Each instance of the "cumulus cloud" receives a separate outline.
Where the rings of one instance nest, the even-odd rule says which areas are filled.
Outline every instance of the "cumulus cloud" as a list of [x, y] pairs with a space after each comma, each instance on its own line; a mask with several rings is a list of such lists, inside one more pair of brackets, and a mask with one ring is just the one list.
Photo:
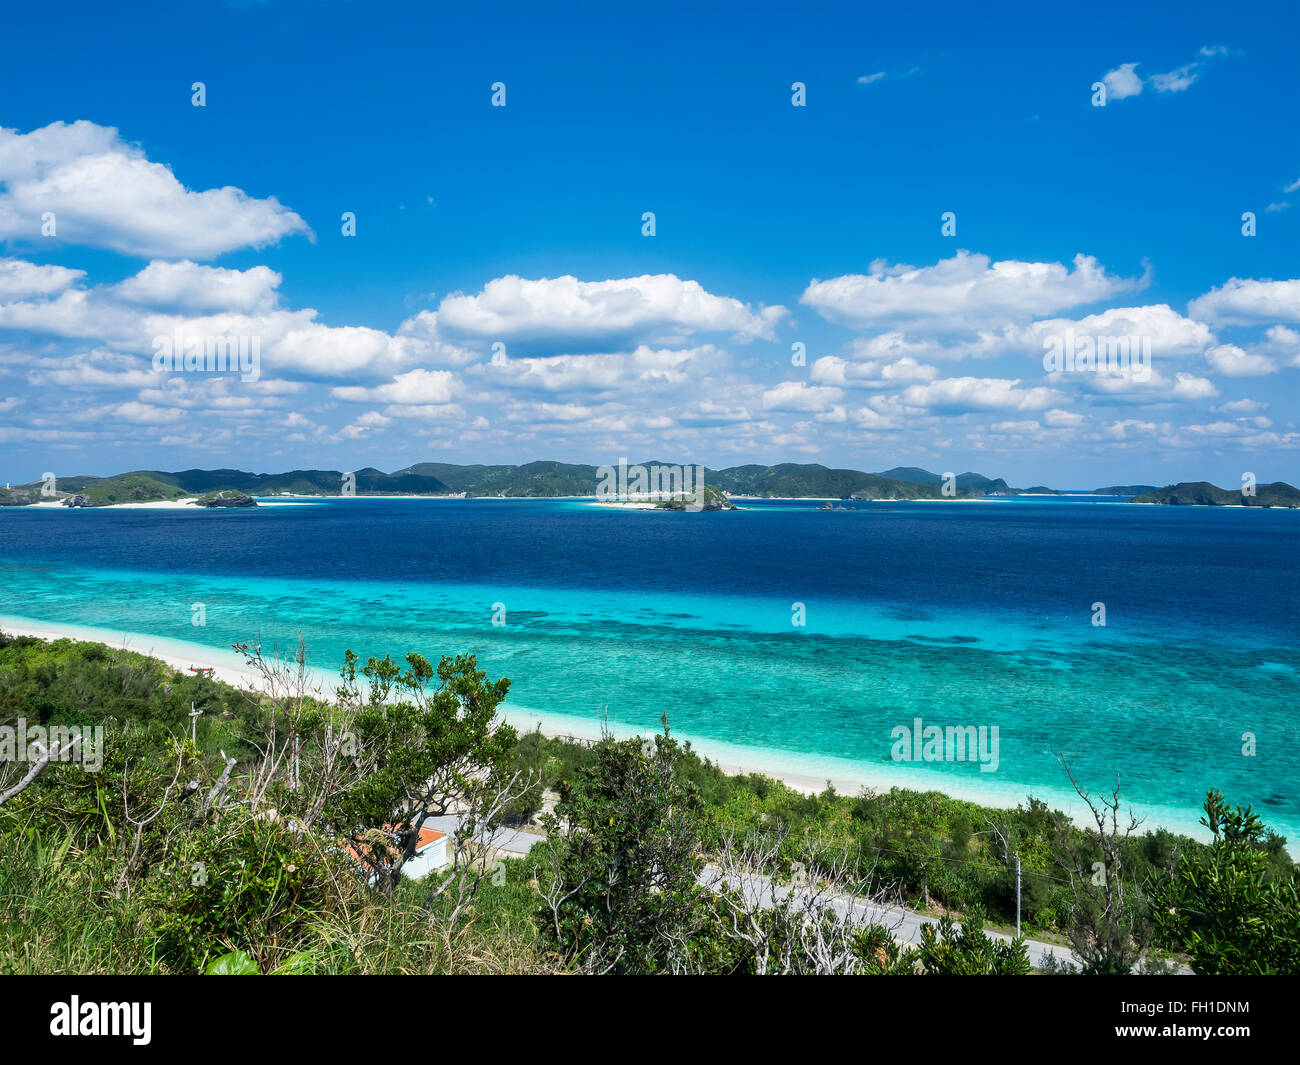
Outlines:
[[1201, 354], [1214, 340], [1213, 332], [1202, 322], [1179, 314], [1166, 304], [1142, 306], [1113, 308], [1077, 319], [1045, 319], [1036, 322], [1008, 341], [1026, 340], [1026, 347], [1041, 353], [1050, 337], [1064, 338], [1069, 331], [1077, 338], [1135, 337], [1149, 340], [1152, 360]]
[[43, 336], [94, 340], [98, 346], [122, 352], [153, 356], [155, 338], [162, 336], [258, 338], [263, 366], [271, 372], [290, 372], [317, 378], [359, 373], [384, 373], [406, 368], [434, 355], [435, 345], [417, 335], [391, 335], [373, 328], [349, 326], [330, 327], [318, 321], [315, 309], [286, 310], [273, 307], [279, 275], [263, 266], [244, 271], [215, 269], [185, 262], [176, 264], [154, 263], [120, 284], [91, 289], [68, 289], [49, 299], [29, 298], [0, 304], [0, 329]]
[[833, 356], [825, 356], [816, 360], [809, 369], [813, 383], [841, 387], [861, 387], [878, 388], [893, 384], [933, 380], [940, 372], [933, 366], [924, 364], [909, 356], [890, 362], [873, 361], [857, 362]]
[[49, 265], [41, 265], [14, 258], [0, 258], [0, 301], [35, 296], [49, 296], [63, 291], [85, 277], [85, 271]]
[[1084, 423], [1085, 419], [1081, 413], [1058, 409], [1046, 410], [1043, 416], [1044, 424], [1051, 427], [1066, 428], [1078, 427]]
[[1197, 317], [1222, 324], [1254, 324], [1266, 321], [1300, 322], [1300, 279], [1279, 280], [1233, 278], [1190, 302], [1188, 312]]
[[443, 299], [437, 311], [436, 329], [444, 339], [473, 339], [557, 346], [570, 351], [665, 341], [701, 333], [726, 332], [744, 339], [774, 339], [773, 327], [787, 311], [780, 306], [754, 308], [734, 298], [711, 295], [698, 282], [664, 274], [598, 281], [581, 281], [572, 276], [532, 280], [510, 275], [490, 281], [478, 295], [456, 293]]
[[0, 239], [34, 240], [42, 235], [42, 215], [53, 212], [57, 240], [149, 258], [211, 258], [241, 248], [267, 246], [293, 234], [313, 235], [304, 220], [273, 197], [259, 200], [232, 186], [198, 191], [187, 189], [166, 165], [150, 162], [143, 149], [122, 139], [117, 129], [82, 120], [71, 123], [57, 122], [27, 133], [0, 127]]
[[908, 405], [946, 413], [960, 413], [995, 410], [1018, 410], [1023, 411], [1042, 410], [1065, 399], [1061, 394], [1051, 388], [1040, 386], [1023, 388], [1019, 379], [959, 377], [940, 380], [908, 387], [902, 392], [902, 401]]
[[479, 372], [491, 383], [511, 388], [547, 392], [573, 391], [597, 393], [617, 392], [629, 396], [686, 384], [691, 377], [700, 378], [712, 369], [725, 364], [725, 354], [712, 345], [681, 349], [656, 349], [643, 345], [626, 354], [563, 355], [533, 358], [510, 358], [490, 361], [479, 368]]
[[1228, 413], [1245, 414], [1252, 414], [1258, 411], [1268, 409], [1268, 404], [1258, 401], [1244, 398], [1237, 400], [1223, 403], [1213, 409], [1217, 411]]
[[257, 266], [244, 271], [199, 265], [189, 260], [174, 262], [155, 260], [135, 275], [112, 287], [112, 294], [125, 302], [193, 312], [229, 311], [256, 313], [269, 310], [275, 306], [282, 275], [264, 266]]
[[161, 376], [138, 358], [101, 349], [96, 349], [67, 357], [39, 359], [28, 376], [28, 383], [37, 386], [54, 386], [60, 388], [90, 391], [118, 389], [138, 389], [156, 387], [161, 383]]
[[1106, 89], [1106, 97], [1107, 101], [1124, 99], [1141, 93], [1143, 86], [1142, 80], [1135, 72], [1138, 62], [1129, 62], [1121, 65], [1105, 74], [1102, 79]]
[[1110, 276], [1095, 258], [1081, 254], [1074, 256], [1073, 269], [1060, 263], [1005, 261], [993, 262], [988, 256], [962, 251], [930, 267], [891, 266], [877, 259], [867, 275], [846, 275], [826, 280], [812, 280], [800, 300], [831, 321], [858, 328], [891, 323], [904, 323], [941, 332], [991, 328], [1098, 301], [1141, 287], [1142, 281]]
[[402, 405], [442, 405], [451, 403], [461, 390], [460, 384], [450, 371], [416, 369], [397, 376], [389, 383], [374, 387], [350, 386], [333, 387], [331, 395], [341, 400], [357, 402], [378, 402]]
[[1277, 368], [1274, 360], [1265, 355], [1249, 353], [1234, 344], [1223, 344], [1210, 349], [1206, 354], [1206, 359], [1215, 371], [1225, 376], [1234, 377], [1261, 376], [1275, 372]]
[[131, 401], [114, 406], [111, 411], [112, 416], [131, 423], [149, 425], [168, 424], [180, 421], [183, 415], [179, 410], [157, 407], [135, 401]]
[[1259, 347], [1262, 352], [1283, 360], [1290, 366], [1300, 366], [1300, 331], [1276, 324], [1266, 331], [1264, 339]]
[[787, 381], [763, 392], [762, 397], [763, 408], [772, 411], [801, 412], [809, 413], [828, 411], [844, 397], [840, 388], [810, 385], [805, 382]]

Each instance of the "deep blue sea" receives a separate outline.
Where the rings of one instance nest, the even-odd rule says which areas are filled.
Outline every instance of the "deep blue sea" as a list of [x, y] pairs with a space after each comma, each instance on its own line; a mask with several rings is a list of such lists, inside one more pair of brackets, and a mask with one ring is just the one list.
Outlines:
[[[1057, 753], [1095, 793], [1115, 786], [1148, 822], [1190, 830], [1209, 786], [1256, 808], [1283, 835], [1300, 834], [1300, 511], [1135, 506], [1058, 499], [851, 504], [853, 510], [824, 512], [812, 501], [746, 501], [741, 512], [683, 514], [594, 507], [578, 501], [381, 499], [353, 498], [240, 511], [0, 508], [0, 615], [131, 632], [223, 648], [250, 638], [287, 649], [301, 631], [316, 666], [333, 673], [348, 647], [362, 655], [474, 652], [490, 676], [509, 676], [512, 721], [540, 720], [550, 731], [589, 731], [605, 718], [620, 731], [654, 728], [665, 712], [674, 731], [724, 762], [857, 783], [923, 787], [1014, 805], [1032, 793], [1069, 809], [1069, 787]], [[998, 727], [997, 770], [973, 762], [895, 761], [895, 729], [919, 718], [925, 725]], [[204, 603], [205, 625], [192, 625], [195, 603]]]

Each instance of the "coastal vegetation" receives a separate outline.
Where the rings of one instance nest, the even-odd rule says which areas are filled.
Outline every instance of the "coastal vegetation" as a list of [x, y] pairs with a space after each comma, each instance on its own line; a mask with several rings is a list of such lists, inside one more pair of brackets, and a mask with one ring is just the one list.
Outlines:
[[[1158, 971], [1179, 963], [1204, 973], [1300, 972], [1299, 882], [1283, 838], [1212, 790], [1206, 800], [1207, 844], [1160, 829], [1141, 831], [1123, 815], [1119, 794], [1088, 798], [1096, 822], [1075, 825], [1034, 797], [1010, 810], [905, 789], [805, 795], [761, 774], [729, 775], [664, 730], [655, 738], [583, 742], [514, 731], [499, 719], [510, 681], [488, 679], [472, 656], [345, 659], [334, 691], [313, 688], [305, 646], [273, 658], [254, 645], [240, 647], [259, 684], [247, 691], [106, 645], [0, 635], [0, 727], [102, 728], [97, 770], [73, 760], [51, 760], [38, 770], [0, 742], [0, 972], [157, 973], [650, 972], [1023, 973], [1030, 968], [1024, 941], [988, 935], [1015, 931], [1018, 861], [1021, 923], [1027, 936], [1060, 945], [1061, 968], [1097, 972]], [[455, 816], [448, 866], [417, 881], [403, 874], [426, 816]], [[525, 857], [505, 857], [491, 842], [506, 824], [544, 836]], [[933, 917], [914, 944], [896, 939], [898, 906]]]
[[[184, 498], [188, 493], [177, 487], [152, 478], [146, 474], [132, 473], [92, 481], [78, 488], [73, 495], [85, 501], [79, 505], [92, 506], [102, 506], [115, 504], [166, 501]], [[64, 486], [60, 486], [64, 491], [69, 490]]]
[[105, 478], [75, 477], [50, 482], [48, 487], [42, 482], [0, 490], [0, 505], [20, 506], [61, 500], [65, 505], [90, 507], [171, 500], [185, 497], [189, 493], [144, 473], [128, 473]]

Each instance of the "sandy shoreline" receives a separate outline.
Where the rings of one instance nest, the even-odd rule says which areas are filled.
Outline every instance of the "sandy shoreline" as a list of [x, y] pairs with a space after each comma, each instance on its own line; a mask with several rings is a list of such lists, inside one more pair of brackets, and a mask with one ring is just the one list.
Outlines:
[[[1011, 808], [1025, 804], [1031, 792], [1082, 825], [1090, 822], [1087, 807], [1068, 790], [1035, 788], [975, 778], [976, 783], [947, 774], [913, 766], [903, 773], [883, 761], [879, 764], [850, 759], [763, 748], [685, 734], [674, 730], [674, 735], [729, 774], [762, 774], [805, 794], [820, 794], [829, 783], [839, 795], [855, 795], [865, 788], [880, 792], [896, 787], [920, 791], [931, 790], [988, 807]], [[158, 658], [184, 674], [193, 666], [212, 667], [214, 678], [244, 690], [261, 690], [262, 679], [237, 652], [182, 640], [137, 633], [0, 614], [0, 631], [50, 640], [67, 639], [102, 643]], [[521, 732], [539, 729], [546, 736], [598, 741], [605, 726], [617, 739], [651, 735], [658, 729], [584, 716], [536, 710], [507, 703], [501, 709], [501, 717]], [[1192, 812], [1154, 804], [1134, 805], [1144, 819], [1143, 830], [1161, 827], [1200, 839], [1209, 838]], [[316, 688], [323, 697], [333, 697], [338, 674], [334, 668], [308, 667]], [[267, 648], [267, 658], [277, 649]]]
[[[349, 496], [337, 495], [256, 497], [259, 508], [319, 505], [321, 500], [361, 499], [380, 500], [479, 501], [497, 499], [505, 501], [575, 501], [590, 507], [635, 510], [655, 510], [660, 505], [656, 502], [626, 501], [604, 501], [588, 496], [523, 497], [484, 496], [470, 497], [458, 495], [359, 495]], [[731, 501], [800, 502], [819, 502], [873, 504], [1009, 502], [1015, 498], [1052, 498], [1068, 501], [1088, 501], [1088, 494], [1059, 493], [1050, 496], [1039, 493], [1020, 493], [1016, 496], [892, 499], [844, 499], [840, 497], [761, 497], [741, 495], [728, 496]], [[20, 509], [110, 510], [119, 509], [184, 510], [195, 506], [199, 497], [187, 497], [175, 500], [109, 504], [81, 508], [65, 507], [62, 500], [50, 500], [26, 505]], [[1198, 509], [1290, 510], [1300, 508], [1278, 505], [1269, 507], [1238, 504], [1178, 504], [1177, 506]], [[1169, 506], [1157, 503], [1137, 503], [1130, 500], [1115, 500], [1096, 502], [1089, 500], [1092, 506]]]
[[[187, 497], [179, 499], [142, 502], [106, 504], [87, 507], [66, 507], [62, 500], [52, 500], [27, 505], [24, 509], [106, 510], [111, 509], [144, 509], [161, 510], [186, 509], [195, 506], [199, 497]], [[313, 504], [302, 502], [271, 500], [265, 501], [259, 500], [258, 507], [300, 506]], [[240, 508], [204, 508], [199, 509], [242, 509]]]

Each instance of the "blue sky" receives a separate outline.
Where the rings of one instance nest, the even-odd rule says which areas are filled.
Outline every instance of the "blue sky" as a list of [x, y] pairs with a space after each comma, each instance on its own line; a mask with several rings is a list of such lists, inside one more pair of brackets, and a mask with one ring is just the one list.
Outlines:
[[[0, 99], [0, 479], [188, 467], [394, 469], [419, 461], [616, 461], [620, 454], [710, 464], [795, 461], [877, 470], [904, 463], [1065, 487], [1182, 480], [1300, 479], [1300, 104], [1293, 59], [1300, 19], [1293, 4], [1181, 5], [1137, 11], [1130, 5], [899, 5], [890, 10], [665, 4], [639, 14], [605, 5], [494, 4], [473, 15], [416, 4], [264, 3], [141, 6], [128, 14], [68, 3], [12, 16]], [[157, 336], [258, 339], [257, 376], [156, 367]], [[1046, 369], [1044, 351], [1064, 338], [1137, 337], [1150, 345], [1147, 368]], [[342, 212], [356, 213], [356, 236], [341, 234]], [[491, 106], [494, 82], [504, 83], [506, 107]], [[206, 106], [193, 107], [191, 84], [202, 81]], [[806, 106], [792, 106], [793, 83], [804, 83]], [[955, 236], [940, 232], [943, 213], [955, 213]]]

